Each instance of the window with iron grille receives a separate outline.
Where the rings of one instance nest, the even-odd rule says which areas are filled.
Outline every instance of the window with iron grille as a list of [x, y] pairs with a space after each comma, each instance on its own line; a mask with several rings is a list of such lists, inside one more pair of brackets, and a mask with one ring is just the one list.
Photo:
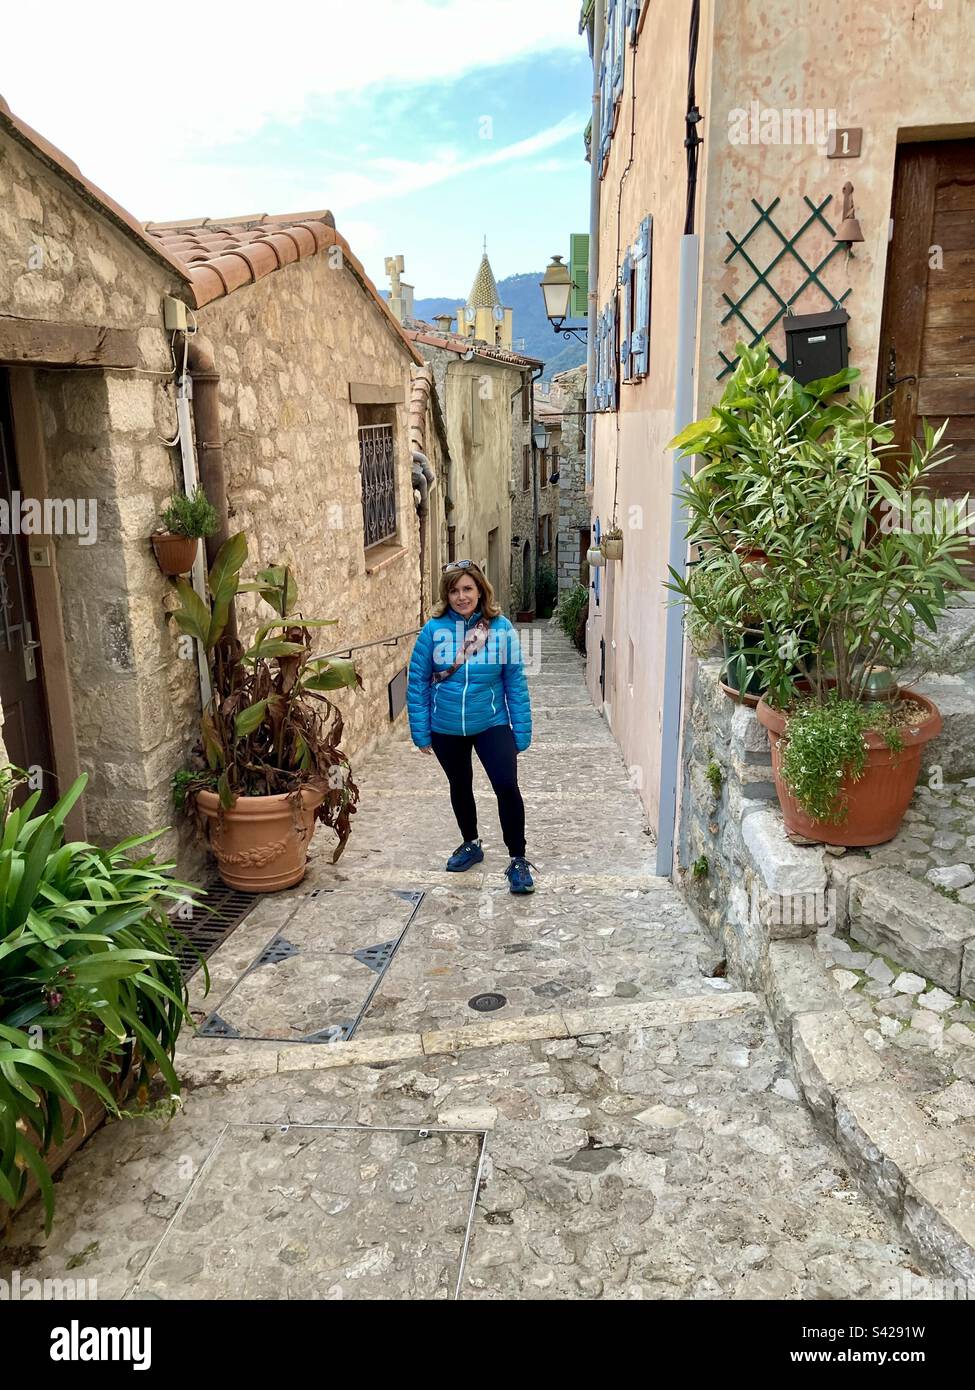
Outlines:
[[366, 548], [395, 537], [397, 530], [395, 487], [395, 463], [393, 429], [391, 424], [361, 425], [358, 430], [365, 541]]

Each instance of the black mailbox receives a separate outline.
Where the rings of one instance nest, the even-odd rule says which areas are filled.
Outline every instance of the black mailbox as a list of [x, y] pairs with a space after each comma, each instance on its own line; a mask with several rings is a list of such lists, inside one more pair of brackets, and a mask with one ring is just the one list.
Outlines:
[[835, 374], [848, 366], [848, 348], [847, 325], [850, 317], [844, 309], [839, 308], [825, 312], [786, 317], [783, 322], [786, 340], [787, 356], [785, 371], [800, 383], [806, 383]]

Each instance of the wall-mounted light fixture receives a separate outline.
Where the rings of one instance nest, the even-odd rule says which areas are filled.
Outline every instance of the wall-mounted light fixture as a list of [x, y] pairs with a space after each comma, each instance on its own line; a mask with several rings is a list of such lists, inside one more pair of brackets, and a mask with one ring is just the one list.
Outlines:
[[570, 298], [573, 285], [569, 267], [563, 263], [563, 258], [559, 255], [554, 255], [539, 286], [542, 290], [546, 314], [556, 333], [567, 338], [575, 338], [582, 343], [586, 341], [586, 329], [564, 328], [563, 323], [568, 314]]

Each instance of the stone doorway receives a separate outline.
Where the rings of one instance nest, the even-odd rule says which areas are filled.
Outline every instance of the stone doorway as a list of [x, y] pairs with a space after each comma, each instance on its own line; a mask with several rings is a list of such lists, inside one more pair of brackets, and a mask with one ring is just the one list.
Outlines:
[[[0, 367], [0, 501], [6, 513], [0, 520], [0, 700], [3, 710], [3, 739], [11, 763], [31, 774], [31, 785], [20, 790], [18, 800], [23, 801], [33, 788], [41, 791], [39, 810], [48, 809], [57, 799], [58, 789], [53, 756], [31, 568], [32, 550], [25, 536], [18, 534], [21, 512], [20, 478], [15, 455], [9, 385], [7, 372]], [[49, 555], [47, 537], [36, 538], [43, 543], [33, 558]]]

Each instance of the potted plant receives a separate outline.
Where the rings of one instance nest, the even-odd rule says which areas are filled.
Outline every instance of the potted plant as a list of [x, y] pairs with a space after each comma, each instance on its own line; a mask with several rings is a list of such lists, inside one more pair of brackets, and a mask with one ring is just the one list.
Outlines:
[[[723, 483], [713, 473], [686, 479], [682, 493], [689, 512], [691, 540], [704, 544], [704, 561], [727, 582], [721, 592], [722, 618], [733, 624], [748, 618], [756, 642], [750, 659], [766, 690], [756, 712], [770, 734], [775, 783], [789, 832], [837, 845], [875, 845], [893, 837], [914, 792], [922, 745], [939, 733], [943, 723], [933, 703], [916, 691], [901, 690], [896, 700], [877, 700], [875, 671], [907, 659], [923, 625], [933, 630], [947, 603], [947, 586], [969, 587], [957, 564], [969, 545], [957, 514], [950, 513], [924, 529], [912, 527], [912, 499], [925, 492], [928, 475], [945, 460], [942, 433], [925, 426], [923, 443], [915, 441], [908, 459], [891, 458], [891, 426], [875, 419], [876, 405], [865, 392], [842, 407], [811, 398], [801, 419], [781, 406], [801, 389], [770, 367], [748, 401], [750, 442]], [[687, 580], [673, 574], [672, 587], [689, 599]], [[764, 553], [760, 565], [742, 557], [757, 549]]]
[[592, 568], [601, 568], [605, 563], [605, 557], [601, 549], [601, 545], [598, 543], [589, 547], [586, 554], [586, 563]]
[[623, 533], [621, 528], [614, 526], [604, 531], [601, 538], [600, 547], [602, 555], [606, 560], [621, 560], [623, 552]]
[[179, 493], [173, 495], [162, 514], [162, 528], [151, 536], [151, 540], [157, 561], [162, 572], [171, 578], [188, 573], [195, 562], [200, 539], [214, 534], [218, 524], [217, 514], [199, 484], [190, 495]]
[[14, 1210], [37, 1189], [42, 1195], [49, 1230], [55, 1209], [51, 1175], [107, 1113], [118, 1116], [123, 1099], [133, 1088], [143, 1102], [151, 1074], [158, 1069], [169, 1097], [177, 1098], [180, 1087], [172, 1062], [179, 1030], [188, 1017], [187, 996], [175, 951], [186, 943], [167, 915], [167, 904], [193, 904], [196, 890], [169, 877], [174, 865], [134, 853], [157, 837], [135, 837], [107, 850], [82, 842], [64, 842], [64, 819], [87, 784], [82, 776], [46, 814], [36, 814], [39, 791], [15, 809], [12, 802], [22, 786], [23, 774], [7, 766], [0, 774], [0, 1212]]
[[544, 560], [539, 564], [536, 587], [536, 610], [539, 618], [546, 619], [551, 618], [558, 597], [558, 583], [554, 568], [550, 562]]
[[535, 617], [535, 608], [527, 604], [522, 585], [519, 581], [515, 579], [511, 586], [510, 609], [514, 613], [516, 622], [532, 622]]
[[[259, 572], [254, 582], [242, 583], [239, 576], [248, 552], [243, 533], [231, 537], [222, 547], [208, 575], [212, 612], [184, 579], [177, 583], [183, 606], [174, 615], [178, 625], [200, 643], [206, 655], [213, 694], [202, 715], [201, 742], [192, 767], [175, 778], [177, 801], [191, 816], [214, 852], [223, 882], [242, 891], [268, 893], [295, 886], [305, 876], [307, 848], [317, 821], [335, 830], [339, 838], [332, 860], [337, 861], [348, 839], [358, 794], [347, 757], [340, 747], [343, 724], [341, 713], [324, 692], [362, 686], [352, 660], [312, 656], [312, 629], [330, 625], [336, 620], [306, 618], [298, 609], [298, 591], [292, 571], [279, 564]], [[227, 632], [229, 614], [239, 592], [257, 592], [277, 616], [259, 627], [248, 647]]]

